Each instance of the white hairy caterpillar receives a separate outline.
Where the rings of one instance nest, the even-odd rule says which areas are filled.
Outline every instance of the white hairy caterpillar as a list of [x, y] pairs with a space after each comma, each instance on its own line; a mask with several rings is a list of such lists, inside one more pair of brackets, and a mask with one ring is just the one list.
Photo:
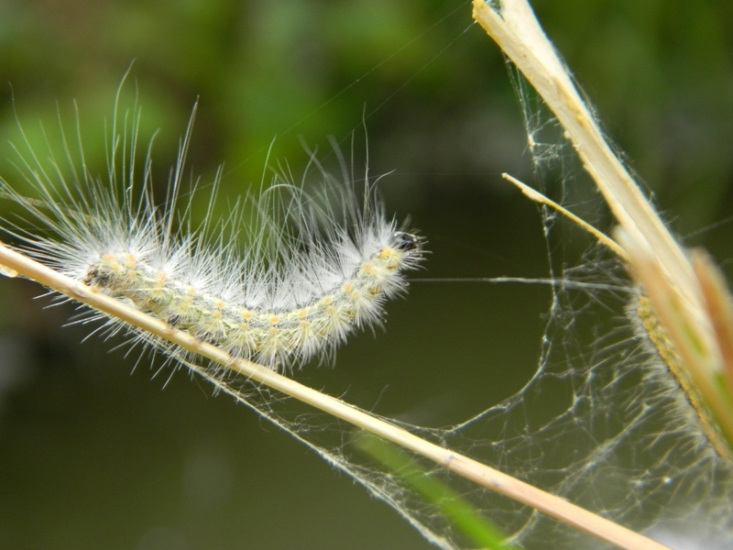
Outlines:
[[[30, 198], [0, 177], [1, 193], [23, 208], [22, 222], [13, 221], [3, 230], [24, 242], [22, 247], [39, 260], [101, 292], [120, 298], [205, 342], [215, 344], [231, 354], [281, 370], [290, 370], [316, 356], [327, 357], [353, 330], [382, 323], [384, 301], [406, 290], [404, 272], [418, 266], [423, 256], [421, 237], [399, 229], [396, 220], [388, 218], [368, 174], [360, 192], [350, 176], [338, 183], [321, 169], [325, 179], [321, 189], [311, 193], [276, 174], [274, 184], [261, 198], [238, 201], [223, 222], [210, 221], [222, 171], [217, 173], [209, 199], [206, 220], [195, 228], [191, 213], [198, 195], [194, 186], [184, 199], [182, 180], [192, 124], [181, 143], [178, 160], [169, 182], [165, 205], [155, 205], [149, 149], [141, 170], [136, 167], [139, 118], [138, 108], [119, 125], [116, 104], [111, 137], [107, 145], [108, 171], [106, 177], [96, 177], [87, 168], [80, 143], [78, 162], [73, 161], [68, 143], [64, 142], [67, 166], [56, 161], [49, 147], [50, 163], [45, 166], [23, 132], [27, 152], [18, 151], [20, 176], [34, 189]], [[168, 349], [167, 345], [140, 331], [133, 340]], [[106, 318], [107, 331], [118, 332], [121, 322]], [[241, 248], [235, 240], [244, 233], [246, 248]]]

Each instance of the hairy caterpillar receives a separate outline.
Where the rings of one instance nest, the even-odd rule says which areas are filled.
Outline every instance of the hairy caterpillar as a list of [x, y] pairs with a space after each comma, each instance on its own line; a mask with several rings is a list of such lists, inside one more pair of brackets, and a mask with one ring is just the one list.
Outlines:
[[[205, 342], [215, 344], [236, 357], [241, 357], [281, 370], [290, 370], [316, 356], [325, 357], [354, 330], [382, 322], [384, 301], [406, 290], [405, 271], [416, 268], [423, 257], [423, 239], [402, 229], [386, 213], [367, 174], [359, 192], [352, 177], [338, 183], [320, 167], [325, 180], [320, 190], [310, 192], [276, 173], [274, 185], [258, 199], [239, 200], [222, 222], [211, 222], [221, 171], [215, 177], [204, 222], [195, 227], [191, 215], [201, 190], [182, 193], [182, 179], [191, 130], [191, 123], [180, 146], [178, 160], [170, 178], [165, 205], [155, 204], [149, 148], [141, 169], [136, 166], [139, 120], [139, 108], [119, 121], [116, 103], [111, 138], [107, 144], [108, 171], [106, 177], [97, 177], [87, 169], [81, 145], [78, 162], [72, 159], [69, 145], [63, 140], [67, 166], [56, 161], [49, 147], [49, 164], [44, 164], [21, 129], [27, 152], [18, 150], [20, 175], [33, 190], [34, 197], [27, 197], [0, 177], [1, 194], [23, 207], [22, 221], [10, 221], [3, 230], [24, 242], [22, 246], [39, 260], [101, 292], [120, 298]], [[137, 333], [135, 339], [161, 347], [168, 346], [144, 333]], [[107, 330], [117, 332], [120, 321], [107, 319]], [[246, 246], [241, 248], [236, 241], [243, 233]]]

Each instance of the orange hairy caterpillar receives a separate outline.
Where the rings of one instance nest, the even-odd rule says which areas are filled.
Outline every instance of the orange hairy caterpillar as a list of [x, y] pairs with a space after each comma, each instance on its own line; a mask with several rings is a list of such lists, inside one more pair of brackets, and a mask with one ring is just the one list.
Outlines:
[[[167, 192], [167, 203], [158, 207], [153, 196], [150, 151], [139, 169], [135, 164], [140, 110], [136, 110], [119, 125], [116, 105], [111, 138], [107, 143], [108, 176], [98, 178], [87, 169], [82, 150], [76, 162], [64, 140], [67, 166], [61, 166], [50, 151], [49, 165], [41, 161], [23, 132], [25, 151], [18, 150], [20, 174], [36, 195], [28, 198], [0, 177], [1, 194], [23, 207], [22, 222], [8, 222], [2, 230], [23, 241], [23, 248], [47, 265], [102, 292], [121, 299], [206, 343], [217, 345], [235, 357], [241, 357], [280, 370], [290, 370], [316, 356], [325, 357], [355, 329], [382, 323], [384, 301], [406, 290], [405, 271], [418, 267], [423, 257], [422, 238], [402, 230], [394, 219], [388, 218], [372, 181], [366, 177], [359, 190], [350, 177], [339, 183], [321, 169], [325, 182], [314, 193], [287, 182], [282, 175], [275, 175], [274, 186], [257, 199], [239, 200], [224, 221], [211, 220], [221, 173], [216, 174], [205, 221], [192, 229], [192, 210], [196, 188], [185, 194], [180, 191], [191, 126], [183, 139]], [[136, 340], [167, 351], [170, 346], [132, 327]], [[109, 332], [120, 330], [120, 321], [104, 318]], [[236, 243], [243, 234], [246, 246]]]

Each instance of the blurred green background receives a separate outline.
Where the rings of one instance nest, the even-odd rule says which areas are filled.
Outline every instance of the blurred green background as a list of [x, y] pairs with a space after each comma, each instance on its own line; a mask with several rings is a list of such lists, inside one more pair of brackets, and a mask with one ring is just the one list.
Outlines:
[[[133, 60], [124, 95], [139, 94], [145, 135], [158, 130], [153, 154], [159, 183], [165, 181], [196, 98], [199, 103], [190, 158], [191, 171], [209, 182], [217, 166], [224, 162], [223, 196], [234, 197], [259, 184], [268, 148], [275, 137], [271, 159], [286, 161], [297, 175], [308, 161], [302, 143], [320, 150], [328, 167], [339, 170], [327, 139], [333, 135], [348, 156], [353, 133], [358, 174], [366, 156], [362, 124], [368, 131], [371, 174], [390, 173], [380, 185], [389, 211], [411, 219], [430, 241], [426, 277], [546, 276], [547, 253], [538, 210], [498, 176], [504, 170], [533, 182], [521, 115], [503, 58], [494, 44], [470, 20], [470, 4], [443, 0], [251, 1], [200, 0], [158, 1], [0, 1], [0, 173], [11, 182], [16, 175], [9, 140], [18, 141], [16, 117], [36, 140], [39, 120], [53, 130], [58, 113], [71, 129], [77, 101], [88, 164], [97, 172], [104, 172], [104, 120], [110, 118], [115, 90]], [[395, 513], [288, 436], [226, 397], [212, 398], [208, 386], [181, 373], [153, 375], [146, 359], [132, 371], [136, 358], [93, 338], [81, 344], [88, 328], [61, 326], [75, 312], [70, 305], [47, 309], [49, 302], [32, 283], [2, 280], [0, 318], [0, 547], [9, 549], [428, 548], [428, 544]], [[536, 1], [537, 14], [596, 107], [608, 131], [685, 242], [709, 247], [729, 273], [733, 249], [733, 45], [733, 3], [695, 1]], [[443, 426], [465, 419], [519, 390], [535, 370], [550, 293], [546, 288], [448, 283], [415, 283], [407, 299], [389, 304], [387, 332], [361, 334], [338, 353], [336, 369], [307, 367], [295, 377], [376, 412], [422, 425]], [[605, 230], [611, 222], [592, 191], [564, 199]], [[581, 253], [591, 242], [578, 234], [566, 246]]]

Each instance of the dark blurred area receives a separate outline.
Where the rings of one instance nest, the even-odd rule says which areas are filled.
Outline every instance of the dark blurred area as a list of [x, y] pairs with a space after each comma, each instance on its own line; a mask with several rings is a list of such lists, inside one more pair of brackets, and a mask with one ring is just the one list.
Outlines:
[[[122, 98], [141, 104], [143, 141], [157, 131], [152, 152], [158, 185], [164, 185], [196, 100], [198, 105], [189, 160], [190, 172], [208, 183], [223, 162], [222, 196], [233, 199], [260, 186], [265, 162], [286, 163], [298, 178], [315, 148], [327, 169], [340, 170], [328, 136], [362, 175], [368, 152], [370, 175], [387, 174], [379, 184], [388, 209], [426, 235], [431, 253], [422, 277], [546, 277], [549, 254], [538, 209], [499, 176], [504, 171], [534, 183], [521, 112], [504, 59], [493, 42], [472, 22], [469, 2], [374, 0], [264, 2], [212, 0], [157, 1], [3, 0], [0, 4], [0, 174], [12, 183], [18, 179], [10, 142], [19, 143], [18, 121], [35, 147], [43, 149], [42, 121], [51, 142], [60, 119], [73, 137], [77, 102], [85, 159], [93, 172], [104, 174], [106, 129], [117, 88], [129, 68]], [[72, 304], [54, 306], [41, 287], [25, 281], [0, 280], [0, 548], [25, 549], [382, 548], [430, 548], [426, 541], [394, 512], [287, 435], [225, 396], [214, 397], [208, 384], [151, 363], [137, 351], [108, 350], [124, 341], [84, 340], [91, 327], [63, 325], [76, 314]], [[538, 17], [573, 71], [610, 135], [683, 241], [708, 247], [730, 276], [733, 240], [733, 3], [707, 1], [638, 2], [633, 0], [535, 1]], [[414, 282], [406, 299], [391, 303], [385, 332], [361, 334], [338, 352], [335, 368], [310, 366], [295, 374], [296, 379], [383, 415], [426, 426], [447, 426], [468, 418], [520, 390], [536, 369], [551, 292], [540, 286]], [[547, 190], [607, 232], [613, 223], [592, 187], [561, 189], [550, 169]], [[563, 243], [569, 258], [579, 256], [593, 242], [579, 231]], [[583, 171], [576, 165], [571, 177], [582, 181]]]

